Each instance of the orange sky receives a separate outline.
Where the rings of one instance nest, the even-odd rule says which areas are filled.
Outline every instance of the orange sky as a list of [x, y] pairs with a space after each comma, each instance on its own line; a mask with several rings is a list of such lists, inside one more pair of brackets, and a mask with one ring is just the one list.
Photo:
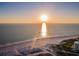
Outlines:
[[[24, 19], [18, 19], [20, 18], [16, 19], [11, 18], [13, 19], [3, 19], [3, 17], [1, 21], [0, 19], [0, 23], [41, 23], [41, 20], [39, 19], [28, 20]], [[63, 19], [59, 19], [53, 18], [55, 19], [49, 19], [45, 22], [50, 23], [79, 23], [79, 20], [78, 19], [74, 19], [68, 18], [70, 19], [67, 18]], [[76, 21], [75, 22], [75, 20], [76, 20]]]

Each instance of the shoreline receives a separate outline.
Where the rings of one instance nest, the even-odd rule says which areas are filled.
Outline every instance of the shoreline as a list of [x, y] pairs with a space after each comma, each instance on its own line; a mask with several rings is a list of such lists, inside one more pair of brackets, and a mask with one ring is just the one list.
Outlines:
[[[28, 40], [22, 41], [11, 43], [4, 45], [0, 46], [0, 55], [3, 56], [16, 56], [14, 55], [18, 56], [22, 56], [27, 55], [25, 54], [29, 52], [28, 51], [32, 51], [30, 52], [29, 53], [28, 56], [31, 56], [29, 55], [33, 56], [40, 55], [38, 54], [43, 53], [45, 56], [45, 54], [52, 55], [54, 56], [55, 54], [54, 50], [50, 50], [54, 52], [51, 54], [51, 52], [50, 52], [45, 49], [49, 49], [45, 47], [48, 45], [55, 44], [53, 45], [57, 44], [61, 43], [60, 42], [64, 40], [67, 40], [72, 39], [70, 40], [79, 38], [79, 35], [73, 35], [71, 36], [60, 36], [52, 37], [54, 36], [48, 37], [43, 37], [42, 39], [42, 37], [31, 39], [33, 40]], [[39, 50], [40, 48], [42, 51], [38, 53], [36, 53], [34, 51], [35, 51]], [[33, 52], [35, 53], [34, 54], [31, 53], [33, 51]], [[36, 50], [34, 50], [34, 49], [35, 49]]]
[[[72, 39], [72, 38], [78, 38], [79, 37], [79, 35], [69, 35], [69, 36], [54, 36], [54, 37], [53, 36], [48, 36], [48, 37], [38, 37], [38, 38], [34, 38], [29, 40], [24, 40], [24, 41], [18, 41], [19, 42], [7, 43], [8, 44], [0, 45], [0, 48], [2, 48], [2, 47], [9, 47], [10, 46], [18, 45], [18, 44], [24, 44], [24, 43], [31, 46], [31, 47], [32, 43], [34, 40], [37, 40], [39, 42], [40, 41], [42, 42], [44, 40], [44, 41], [47, 41], [47, 43], [53, 43], [54, 40], [53, 39], [58, 40], [58, 41], [61, 41], [65, 39]], [[46, 39], [48, 39], [46, 40]], [[42, 41], [41, 41], [42, 40]], [[53, 41], [52, 40], [53, 40]]]

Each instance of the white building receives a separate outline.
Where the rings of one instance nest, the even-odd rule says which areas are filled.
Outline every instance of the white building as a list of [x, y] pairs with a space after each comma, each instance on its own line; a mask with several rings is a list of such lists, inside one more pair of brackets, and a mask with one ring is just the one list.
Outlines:
[[74, 44], [74, 48], [75, 50], [79, 50], [79, 41], [75, 41]]

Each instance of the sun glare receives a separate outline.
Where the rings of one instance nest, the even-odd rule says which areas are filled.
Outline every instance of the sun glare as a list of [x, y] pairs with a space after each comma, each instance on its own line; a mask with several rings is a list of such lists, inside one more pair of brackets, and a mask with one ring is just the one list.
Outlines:
[[42, 23], [41, 34], [42, 37], [46, 37], [47, 33], [46, 22], [48, 18], [48, 16], [44, 14], [42, 15], [40, 16], [42, 17], [40, 17], [42, 21]]
[[47, 15], [43, 14], [44, 15], [40, 15], [42, 16], [40, 17], [42, 21], [43, 22], [47, 21], [48, 17]]
[[42, 23], [41, 33], [42, 37], [44, 37], [48, 34], [47, 33], [46, 23]]

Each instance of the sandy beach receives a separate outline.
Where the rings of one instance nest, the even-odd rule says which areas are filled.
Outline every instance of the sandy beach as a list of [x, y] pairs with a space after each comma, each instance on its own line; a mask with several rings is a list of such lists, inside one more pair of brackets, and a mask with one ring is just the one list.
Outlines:
[[17, 50], [24, 47], [28, 47], [28, 48], [32, 47], [32, 48], [36, 47], [40, 48], [45, 46], [47, 44], [57, 44], [64, 40], [75, 38], [78, 38], [79, 36], [79, 35], [72, 35], [70, 36], [61, 36], [51, 37], [53, 36], [49, 37], [39, 38], [35, 38], [31, 40], [27, 40], [18, 42], [11, 43], [3, 45], [0, 46], [0, 52], [3, 51], [13, 51], [17, 53]]

